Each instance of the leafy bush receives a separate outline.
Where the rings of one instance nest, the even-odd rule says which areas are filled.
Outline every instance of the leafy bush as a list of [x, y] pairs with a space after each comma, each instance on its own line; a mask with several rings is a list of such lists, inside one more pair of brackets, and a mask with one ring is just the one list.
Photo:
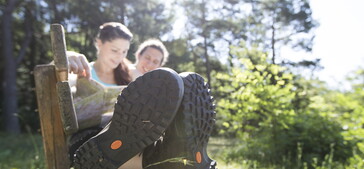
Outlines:
[[[280, 130], [273, 131], [273, 129], [268, 127], [263, 129], [253, 137], [245, 139], [246, 145], [238, 151], [230, 153], [230, 158], [234, 159], [245, 158], [243, 159], [257, 160], [261, 163], [266, 165], [275, 164], [284, 164], [285, 166], [298, 167], [306, 163], [308, 167], [313, 167], [314, 164], [320, 166], [327, 160], [343, 163], [347, 162], [348, 159], [353, 156], [353, 149], [355, 145], [351, 142], [345, 140], [341, 133], [343, 130], [339, 123], [329, 120], [314, 113], [312, 114], [309, 113], [297, 115], [294, 121], [285, 127], [276, 127]], [[275, 131], [276, 136], [273, 135]]]
[[[315, 90], [295, 86], [293, 79], [294, 75], [285, 71], [285, 68], [278, 65], [270, 64], [265, 54], [255, 49], [251, 50], [235, 48], [235, 55], [238, 56], [240, 65], [233, 68], [230, 73], [216, 73], [216, 77], [217, 103], [218, 118], [217, 125], [221, 135], [238, 137], [243, 140], [241, 147], [230, 153], [229, 158], [238, 161], [247, 159], [252, 161], [256, 161], [265, 166], [274, 165], [279, 165], [299, 168], [304, 167], [312, 168], [329, 164], [340, 163], [345, 163], [353, 156], [353, 152], [357, 145], [357, 140], [350, 140], [345, 137], [346, 132], [341, 125], [331, 115], [328, 111], [323, 112], [318, 108], [310, 105], [315, 105], [313, 95], [302, 95], [309, 90]], [[304, 100], [305, 104], [298, 105], [300, 100]], [[322, 106], [331, 107], [328, 105], [320, 105]]]
[[216, 79], [215, 85], [216, 87], [218, 104], [217, 109], [220, 120], [217, 124], [223, 134], [242, 137], [247, 133], [253, 133], [259, 131], [261, 126], [275, 126], [276, 123], [285, 122], [283, 119], [290, 118], [294, 113], [292, 108], [291, 101], [294, 97], [294, 93], [292, 91], [293, 85], [289, 83], [293, 76], [288, 73], [284, 73], [284, 68], [277, 65], [268, 64], [266, 56], [264, 54], [257, 51], [252, 51], [255, 58], [253, 62], [251, 59], [241, 58], [240, 61], [244, 70], [242, 68], [238, 67], [233, 68], [230, 74], [224, 73], [218, 73], [215, 75]]

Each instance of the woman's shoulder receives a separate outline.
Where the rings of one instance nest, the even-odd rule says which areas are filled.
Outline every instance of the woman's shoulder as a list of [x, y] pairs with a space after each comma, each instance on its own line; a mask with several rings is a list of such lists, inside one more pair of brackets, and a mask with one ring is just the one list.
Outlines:
[[134, 64], [127, 64], [129, 70], [136, 70], [136, 65]]
[[128, 69], [129, 67], [130, 74], [132, 78], [132, 80], [134, 80], [138, 77], [142, 75], [142, 73], [138, 71], [135, 65], [136, 64], [128, 64]]

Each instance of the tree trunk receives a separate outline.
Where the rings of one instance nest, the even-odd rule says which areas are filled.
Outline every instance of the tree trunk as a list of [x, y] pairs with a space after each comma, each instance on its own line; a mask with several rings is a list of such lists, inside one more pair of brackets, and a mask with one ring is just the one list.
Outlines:
[[53, 11], [53, 19], [52, 23], [61, 23], [62, 20], [59, 13], [60, 13], [57, 8], [57, 1], [53, 0], [51, 0], [50, 3], [51, 10]]
[[120, 3], [122, 4], [119, 4], [121, 10], [120, 13], [121, 18], [120, 22], [125, 25], [125, 15], [126, 11], [125, 13], [126, 10], [125, 5], [125, 1], [121, 1]]
[[203, 22], [202, 20], [203, 29], [203, 33], [202, 33], [204, 41], [203, 43], [204, 51], [205, 62], [206, 68], [207, 84], [211, 87], [210, 83], [211, 81], [211, 73], [209, 60], [208, 51], [207, 52], [208, 48], [207, 38], [208, 38], [206, 30], [207, 28], [207, 23], [206, 16], [207, 18], [206, 8], [206, 4], [204, 0], [201, 5], [201, 10], [203, 17], [202, 15]]
[[211, 73], [210, 66], [209, 57], [207, 51], [207, 37], [204, 37], [204, 53], [206, 61], [205, 63], [206, 65], [206, 69], [207, 83], [209, 86], [210, 88], [211, 86], [210, 84], [211, 80]]
[[272, 63], [275, 64], [275, 54], [276, 56], [275, 51], [275, 28], [273, 23], [271, 27], [272, 29], [272, 37], [271, 41], [272, 53]]
[[230, 47], [232, 44], [232, 42], [228, 40], [225, 40], [229, 43], [228, 47], [229, 45], [228, 59], [228, 63], [230, 67], [231, 70], [234, 66], [233, 60], [234, 56], [233, 55]]
[[15, 7], [16, 0], [8, 0], [7, 6], [5, 8], [3, 15], [2, 29], [3, 39], [3, 49], [4, 63], [5, 61], [4, 68], [4, 78], [2, 86], [4, 95], [3, 96], [4, 117], [5, 131], [11, 133], [16, 133], [16, 134], [20, 133], [20, 129], [19, 120], [17, 116], [17, 98], [16, 75], [16, 61], [13, 55], [12, 27], [12, 14]]
[[273, 15], [272, 23], [271, 27], [272, 31], [272, 37], [271, 41], [272, 53], [272, 64], [275, 64], [275, 59], [276, 55], [275, 50], [275, 28], [274, 26], [275, 22], [275, 18], [274, 16], [276, 15]]

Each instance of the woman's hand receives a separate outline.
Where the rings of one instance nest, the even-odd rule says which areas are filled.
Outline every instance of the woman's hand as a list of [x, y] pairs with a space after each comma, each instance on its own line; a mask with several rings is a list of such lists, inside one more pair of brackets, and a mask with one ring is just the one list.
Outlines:
[[66, 53], [68, 58], [69, 66], [70, 73], [73, 73], [78, 75], [78, 77], [85, 77], [88, 79], [90, 79], [91, 75], [89, 62], [85, 56], [85, 55], [75, 52], [71, 51], [67, 51], [67, 53]]

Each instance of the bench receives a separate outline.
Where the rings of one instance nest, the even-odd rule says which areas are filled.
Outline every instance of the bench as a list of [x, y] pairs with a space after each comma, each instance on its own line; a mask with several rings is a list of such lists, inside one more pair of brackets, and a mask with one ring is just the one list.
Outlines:
[[51, 24], [51, 41], [54, 60], [54, 64], [37, 65], [34, 70], [35, 85], [41, 129], [42, 134], [46, 165], [48, 169], [69, 169], [70, 163], [68, 155], [67, 136], [68, 136], [76, 132], [78, 128], [77, 118], [75, 114], [75, 109], [73, 104], [73, 100], [68, 80], [68, 60], [66, 54], [66, 46], [63, 26], [59, 24]]

